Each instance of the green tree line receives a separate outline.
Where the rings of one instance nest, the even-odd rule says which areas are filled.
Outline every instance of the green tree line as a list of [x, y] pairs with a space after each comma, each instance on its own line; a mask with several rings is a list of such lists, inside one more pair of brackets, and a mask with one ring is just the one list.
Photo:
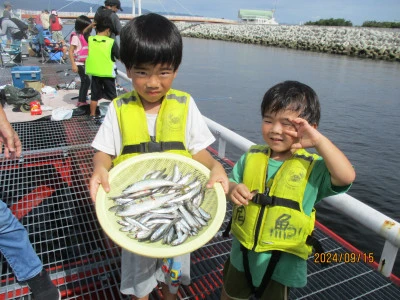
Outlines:
[[[329, 26], [347, 26], [351, 27], [353, 26], [352, 22], [341, 18], [333, 19], [335, 18], [331, 18], [329, 19], [321, 19], [315, 22], [309, 21], [303, 24], [306, 25]], [[385, 22], [369, 21], [365, 21], [362, 25], [361, 27], [367, 27], [386, 28], [400, 28], [400, 22]]]
[[370, 27], [387, 28], [400, 28], [400, 22], [385, 22], [369, 21], [365, 21], [362, 25], [362, 27]]
[[329, 19], [321, 19], [317, 21], [314, 22], [310, 21], [307, 22], [303, 25], [310, 25], [327, 26], [353, 26], [352, 22], [344, 19], [343, 18], [339, 19], [335, 19], [331, 18]]

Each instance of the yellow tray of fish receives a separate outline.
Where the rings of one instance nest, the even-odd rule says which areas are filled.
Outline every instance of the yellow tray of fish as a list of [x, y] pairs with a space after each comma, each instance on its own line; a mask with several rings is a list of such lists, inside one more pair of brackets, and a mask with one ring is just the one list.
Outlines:
[[[96, 199], [96, 211], [98, 219], [104, 231], [115, 243], [129, 251], [145, 256], [161, 258], [177, 256], [192, 252], [201, 247], [214, 237], [219, 230], [224, 219], [226, 211], [226, 198], [222, 186], [217, 182], [213, 188], [205, 188], [210, 172], [206, 167], [194, 160], [180, 155], [168, 153], [148, 153], [130, 158], [113, 168], [109, 173], [110, 192], [108, 193], [100, 186]], [[127, 205], [123, 202], [130, 195], [138, 195], [140, 189], [148, 190], [148, 186], [162, 180], [176, 182], [177, 186], [155, 188], [156, 194], [132, 197], [136, 200]], [[175, 205], [180, 207], [172, 212], [165, 212], [175, 221], [151, 225], [147, 225], [163, 221], [156, 218], [148, 220], [148, 214], [160, 212], [164, 209], [174, 209]], [[195, 211], [200, 211], [208, 217], [202, 220], [190, 211], [191, 216], [197, 220], [193, 221], [187, 214], [188, 208], [193, 209], [193, 203], [200, 207]], [[143, 231], [146, 235], [152, 229], [152, 234], [143, 239]], [[151, 238], [158, 236], [159, 232], [165, 230], [161, 238]], [[198, 200], [200, 188], [202, 194], [200, 204]], [[146, 210], [148, 205], [154, 206], [150, 212]], [[140, 222], [139, 226], [131, 219]], [[168, 236], [169, 231], [174, 231]], [[155, 201], [161, 201], [162, 205]], [[175, 229], [179, 228], [179, 234]], [[141, 228], [144, 223], [145, 229]], [[158, 234], [154, 232], [159, 229]], [[150, 226], [155, 226], [150, 230]]]

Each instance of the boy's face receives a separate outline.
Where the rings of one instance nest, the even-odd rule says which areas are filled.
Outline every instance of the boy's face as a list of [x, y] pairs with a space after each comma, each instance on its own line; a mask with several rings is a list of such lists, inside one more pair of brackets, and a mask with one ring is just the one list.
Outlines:
[[272, 150], [271, 158], [278, 160], [284, 160], [288, 158], [292, 155], [291, 145], [296, 142], [296, 139], [286, 134], [285, 131], [297, 131], [295, 126], [292, 124], [291, 120], [298, 118], [300, 113], [290, 110], [283, 110], [276, 113], [266, 112], [262, 120], [262, 134], [265, 141]]
[[177, 70], [173, 70], [172, 66], [165, 64], [159, 64], [155, 65], [149, 64], [145, 64], [143, 65], [135, 66], [131, 69], [127, 71], [128, 77], [132, 79], [132, 83], [134, 88], [137, 92], [141, 98], [143, 105], [150, 103], [154, 104], [161, 101], [165, 95], [171, 87], [174, 80], [177, 74]]

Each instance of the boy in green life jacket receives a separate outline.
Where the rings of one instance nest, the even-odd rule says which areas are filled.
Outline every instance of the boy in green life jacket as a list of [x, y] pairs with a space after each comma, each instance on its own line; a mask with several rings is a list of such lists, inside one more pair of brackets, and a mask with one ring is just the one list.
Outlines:
[[115, 80], [116, 75], [115, 68], [115, 62], [119, 57], [119, 48], [115, 40], [110, 37], [112, 28], [113, 28], [111, 16], [112, 10], [105, 10], [97, 14], [94, 20], [96, 28], [96, 35], [88, 37], [88, 54], [85, 65], [86, 74], [92, 75], [91, 86], [90, 118], [94, 120], [97, 118], [96, 113], [97, 104], [100, 99], [112, 100], [117, 97], [117, 94]]
[[[304, 287], [307, 281], [307, 257], [311, 254], [312, 246], [317, 241], [312, 236], [315, 219], [314, 205], [323, 198], [345, 192], [349, 189], [355, 178], [355, 171], [346, 156], [326, 137], [317, 130], [320, 117], [320, 106], [318, 98], [313, 89], [306, 85], [296, 81], [285, 81], [274, 86], [265, 93], [261, 106], [261, 115], [262, 119], [261, 132], [266, 145], [255, 145], [237, 161], [229, 177], [230, 183], [228, 196], [234, 205], [232, 217], [231, 232], [233, 236], [231, 253], [224, 267], [224, 282], [221, 299], [288, 299], [289, 287]], [[314, 148], [318, 154], [308, 153], [304, 148]]]

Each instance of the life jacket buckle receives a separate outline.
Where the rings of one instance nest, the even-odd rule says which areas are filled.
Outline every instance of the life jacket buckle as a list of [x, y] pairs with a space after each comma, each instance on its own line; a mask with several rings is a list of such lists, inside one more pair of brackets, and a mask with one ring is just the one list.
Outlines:
[[258, 204], [263, 206], [272, 205], [273, 201], [272, 197], [269, 196], [269, 188], [266, 188], [265, 192], [263, 194], [259, 193], [258, 193], [252, 198], [253, 203]]
[[141, 153], [147, 153], [160, 152], [162, 151], [162, 147], [161, 143], [159, 143], [151, 141], [151, 142], [140, 143]]

